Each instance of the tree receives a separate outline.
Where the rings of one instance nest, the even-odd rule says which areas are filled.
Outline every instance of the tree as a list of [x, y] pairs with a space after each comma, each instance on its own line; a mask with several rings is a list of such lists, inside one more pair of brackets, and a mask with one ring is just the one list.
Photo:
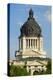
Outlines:
[[51, 74], [51, 67], [52, 69], [51, 64], [51, 59], [49, 59], [48, 62], [47, 67], [46, 65], [47, 69], [46, 72], [47, 74]]
[[25, 76], [29, 75], [29, 74], [24, 66], [21, 66], [23, 67], [11, 65], [10, 68], [10, 76]]

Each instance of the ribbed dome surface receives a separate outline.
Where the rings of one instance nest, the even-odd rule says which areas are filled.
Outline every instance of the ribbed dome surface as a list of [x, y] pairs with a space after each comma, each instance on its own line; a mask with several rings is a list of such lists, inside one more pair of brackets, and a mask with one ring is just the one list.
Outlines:
[[33, 13], [32, 9], [30, 9], [29, 14], [29, 18], [28, 19], [23, 25], [20, 30], [21, 30], [21, 36], [34, 37], [40, 37], [41, 35], [41, 28], [40, 27], [33, 17]]

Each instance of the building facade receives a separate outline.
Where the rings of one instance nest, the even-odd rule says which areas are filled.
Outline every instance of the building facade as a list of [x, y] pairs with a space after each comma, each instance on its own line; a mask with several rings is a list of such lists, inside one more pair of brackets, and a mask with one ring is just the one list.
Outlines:
[[34, 13], [33, 13], [32, 9], [30, 9], [29, 14], [29, 18], [28, 19], [23, 25], [20, 30], [21, 32], [20, 36], [19, 37], [19, 51], [16, 52], [16, 57], [19, 58], [18, 56], [20, 56], [20, 58], [23, 57], [21, 58], [30, 57], [39, 57], [46, 58], [46, 53], [43, 49], [43, 38], [41, 33], [41, 29], [37, 22], [36, 23], [34, 16], [33, 18]]
[[[24, 65], [25, 60], [27, 62], [26, 66], [27, 64], [27, 70], [28, 72], [30, 68], [31, 70], [31, 75], [33, 75], [33, 72], [36, 70], [40, 70], [38, 69], [42, 70], [42, 69], [46, 70], [46, 66], [47, 62], [45, 61], [46, 55], [46, 53], [43, 49], [43, 37], [41, 28], [37, 22], [36, 21], [34, 17], [34, 14], [32, 9], [30, 9], [29, 12], [29, 16], [26, 22], [22, 25], [21, 30], [20, 28], [21, 33], [19, 37], [19, 50], [15, 52], [15, 54], [16, 60], [14, 64], [18, 65], [22, 65], [23, 64]], [[17, 61], [19, 62], [16, 62]]]

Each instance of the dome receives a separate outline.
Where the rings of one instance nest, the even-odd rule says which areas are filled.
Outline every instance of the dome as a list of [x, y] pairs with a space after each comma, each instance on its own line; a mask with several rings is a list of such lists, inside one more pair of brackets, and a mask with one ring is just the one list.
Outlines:
[[41, 35], [41, 29], [37, 22], [35, 20], [33, 16], [34, 13], [33, 13], [32, 9], [30, 9], [29, 14], [29, 16], [27, 20], [22, 26], [20, 30], [21, 30], [21, 36], [32, 37], [40, 37]]

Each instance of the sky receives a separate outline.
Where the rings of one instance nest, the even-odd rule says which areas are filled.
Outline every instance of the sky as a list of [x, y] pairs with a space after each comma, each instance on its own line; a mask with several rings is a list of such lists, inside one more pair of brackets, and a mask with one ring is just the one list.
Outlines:
[[18, 38], [20, 35], [20, 29], [21, 27], [24, 23], [25, 22], [27, 21], [29, 15], [29, 11], [31, 7], [34, 13], [34, 17], [37, 22], [40, 26], [42, 31], [43, 39], [43, 45], [44, 49], [47, 53], [47, 56], [50, 57], [51, 57], [51, 39], [52, 41], [51, 36], [51, 6], [46, 6], [38, 5], [34, 5], [20, 4], [10, 4], [10, 17], [9, 15], [10, 19], [10, 27], [9, 25], [10, 29], [10, 44], [9, 42], [10, 46], [10, 59], [15, 59], [15, 50], [16, 52], [19, 48], [19, 44], [18, 40], [19, 42]]

